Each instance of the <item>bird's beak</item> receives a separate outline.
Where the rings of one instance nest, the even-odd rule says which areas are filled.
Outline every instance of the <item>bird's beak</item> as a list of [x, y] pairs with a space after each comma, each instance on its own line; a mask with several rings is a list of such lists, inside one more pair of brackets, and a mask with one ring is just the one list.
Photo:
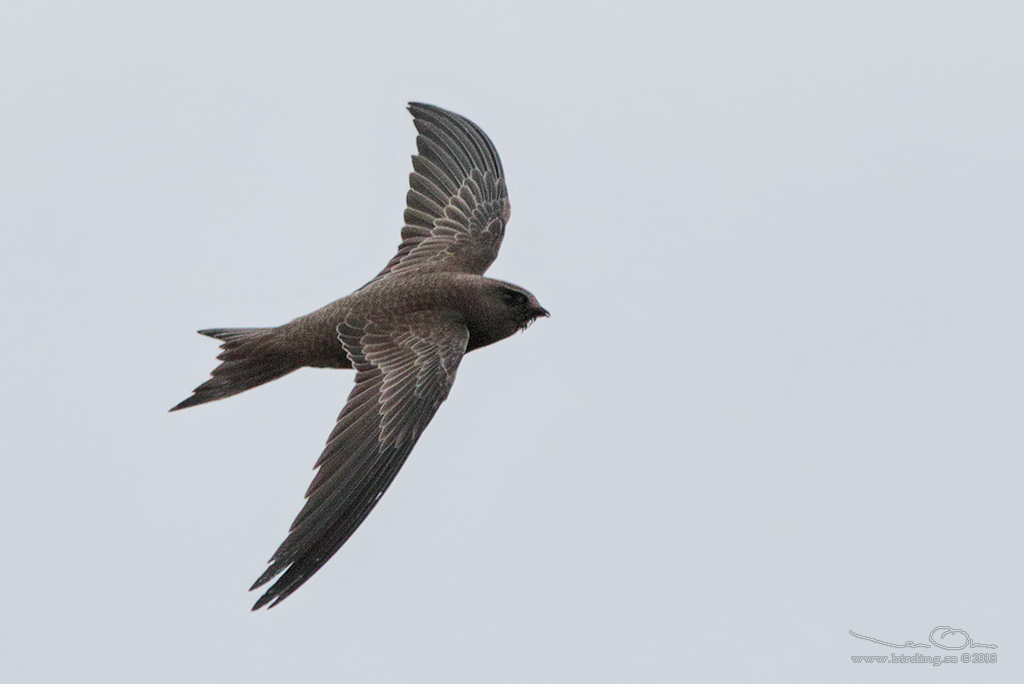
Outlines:
[[550, 313], [542, 307], [538, 306], [534, 311], [535, 317], [550, 317]]

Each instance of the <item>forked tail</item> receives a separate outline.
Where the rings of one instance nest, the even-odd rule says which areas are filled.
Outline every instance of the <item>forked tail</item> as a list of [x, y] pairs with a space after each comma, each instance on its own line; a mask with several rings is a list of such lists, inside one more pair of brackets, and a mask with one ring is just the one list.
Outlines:
[[226, 328], [202, 330], [199, 333], [222, 341], [222, 351], [217, 358], [223, 362], [211, 372], [212, 378], [193, 390], [193, 395], [169, 410], [174, 411], [234, 395], [283, 376], [301, 367], [303, 363], [294, 359], [276, 343], [275, 328]]

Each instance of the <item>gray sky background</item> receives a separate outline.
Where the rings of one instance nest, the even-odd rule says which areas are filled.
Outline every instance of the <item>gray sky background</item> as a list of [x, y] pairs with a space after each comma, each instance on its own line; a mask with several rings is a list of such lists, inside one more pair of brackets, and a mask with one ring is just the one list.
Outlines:
[[[1024, 427], [1024, 8], [1012, 2], [541, 3], [9, 3], [0, 10], [0, 202], [4, 364], [0, 677], [5, 682], [411, 682], [938, 681], [931, 665], [854, 665], [850, 657], [896, 650], [850, 637], [848, 629], [891, 642], [926, 642], [932, 627], [950, 624], [999, 647], [997, 664], [944, 664], [947, 681], [1024, 682], [1024, 557], [1021, 546]], [[342, 551], [296, 594], [273, 611], [250, 614], [250, 585], [287, 531], [353, 377], [349, 372], [306, 370], [247, 394], [177, 414], [165, 413], [213, 369], [217, 344], [193, 333], [203, 327], [277, 325], [352, 291], [386, 264], [398, 242], [415, 132], [404, 104], [425, 100], [469, 116], [495, 140], [506, 169], [514, 213], [501, 255], [489, 274], [530, 288], [554, 317], [465, 360], [452, 393], [380, 505]]]

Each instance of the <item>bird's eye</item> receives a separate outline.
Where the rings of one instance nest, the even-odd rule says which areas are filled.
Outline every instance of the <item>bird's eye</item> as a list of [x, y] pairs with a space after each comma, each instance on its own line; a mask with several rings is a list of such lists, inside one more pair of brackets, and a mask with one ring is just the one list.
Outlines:
[[505, 290], [502, 294], [503, 299], [508, 306], [513, 307], [522, 306], [526, 301], [526, 296], [519, 292], [511, 290]]

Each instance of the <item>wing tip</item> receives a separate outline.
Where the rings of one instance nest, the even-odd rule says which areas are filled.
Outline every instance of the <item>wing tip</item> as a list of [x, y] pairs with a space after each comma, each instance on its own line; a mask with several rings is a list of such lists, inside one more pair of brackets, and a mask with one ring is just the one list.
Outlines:
[[458, 123], [462, 125], [468, 125], [473, 128], [478, 128], [470, 120], [463, 116], [454, 112], [432, 104], [417, 102], [408, 102], [407, 109], [415, 119], [429, 122], [429, 115], [433, 114], [443, 119], [447, 119]]
[[[444, 128], [443, 122], [447, 121], [469, 137], [485, 167], [490, 166], [492, 171], [499, 177], [504, 178], [504, 172], [500, 157], [493, 142], [483, 129], [467, 117], [434, 105], [418, 102], [408, 102], [407, 108], [414, 118], [418, 131], [429, 138], [434, 137], [427, 132], [433, 127], [440, 125]], [[477, 161], [473, 159], [474, 155], [470, 154], [470, 160]], [[421, 122], [426, 127], [421, 129]]]

